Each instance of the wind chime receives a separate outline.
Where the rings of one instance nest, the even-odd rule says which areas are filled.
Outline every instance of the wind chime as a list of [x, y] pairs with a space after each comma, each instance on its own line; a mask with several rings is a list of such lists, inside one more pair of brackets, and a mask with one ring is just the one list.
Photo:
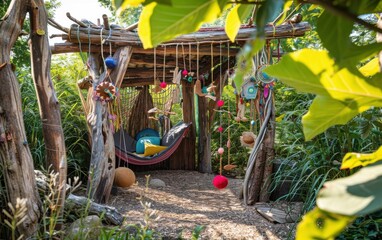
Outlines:
[[274, 78], [272, 78], [263, 71], [270, 63], [270, 44], [268, 40], [265, 48], [263, 48], [260, 54], [257, 55], [253, 62], [253, 71], [250, 75], [245, 77], [245, 81], [242, 87], [240, 94], [240, 99], [238, 105], [238, 112], [237, 117], [234, 119], [241, 122], [243, 117], [243, 112], [240, 111], [240, 105], [244, 108], [246, 103], [250, 108], [250, 131], [244, 132], [240, 138], [242, 146], [253, 148], [254, 144], [257, 137], [255, 133], [257, 128], [256, 127], [256, 117], [257, 115], [261, 126], [264, 120], [264, 104], [268, 97], [270, 92], [274, 86]]
[[[216, 102], [217, 106], [220, 110], [219, 111], [219, 118], [220, 124], [218, 128], [219, 136], [219, 140], [220, 146], [217, 151], [217, 152], [219, 156], [219, 175], [215, 176], [212, 182], [214, 186], [218, 189], [224, 189], [228, 184], [228, 179], [224, 176], [222, 175], [223, 165], [222, 161], [223, 159], [224, 149], [222, 146], [222, 134], [224, 130], [222, 124], [223, 113], [221, 109], [224, 105], [224, 101], [222, 98], [223, 81], [222, 80], [222, 61], [221, 42], [220, 45], [220, 73], [219, 78], [220, 78], [219, 82], [220, 86], [219, 93], [220, 91], [220, 99]], [[228, 149], [231, 147], [230, 142], [228, 143], [227, 141], [227, 145]]]

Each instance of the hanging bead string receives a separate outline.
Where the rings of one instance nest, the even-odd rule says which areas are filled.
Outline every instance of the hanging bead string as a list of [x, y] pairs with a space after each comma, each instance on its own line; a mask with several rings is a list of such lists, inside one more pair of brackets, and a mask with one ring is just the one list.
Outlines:
[[268, 66], [270, 64], [271, 56], [270, 41], [271, 40], [267, 40], [266, 44], [267, 58], [267, 62]]
[[103, 36], [102, 32], [103, 34], [103, 28], [102, 26], [100, 33], [101, 50], [101, 57], [103, 62], [104, 68], [104, 69], [108, 69], [107, 68], [105, 61], [104, 54], [103, 44], [104, 44]]
[[176, 46], [176, 67], [178, 67], [178, 43]]
[[165, 72], [166, 66], [165, 68], [166, 62], [166, 46], [164, 46], [164, 52], [163, 67], [163, 77], [162, 82], [165, 82]]
[[182, 50], [183, 62], [183, 66], [185, 70], [186, 68], [186, 64], [185, 55], [184, 46], [182, 42]]
[[154, 66], [154, 84], [155, 86], [156, 74], [156, 48], [154, 48], [154, 64], [153, 62]]
[[280, 61], [280, 39], [278, 39], [277, 48], [278, 62]]
[[[109, 53], [111, 57], [112, 55], [112, 45], [110, 41], [109, 42]], [[112, 30], [111, 28], [110, 28], [108, 37], [107, 37], [105, 41], [107, 41], [111, 38]]]
[[[223, 87], [222, 80], [222, 46], [220, 42], [220, 47], [219, 52], [220, 56], [219, 57], [220, 64], [219, 69], [219, 83], [220, 87], [219, 88], [220, 98], [222, 101], [222, 91]], [[223, 153], [221, 153], [220, 156], [220, 175], [222, 175], [222, 157]], [[220, 132], [220, 147], [224, 149], [222, 146], [223, 136], [222, 137], [223, 128]], [[220, 111], [219, 113], [220, 117], [220, 125], [222, 128], [223, 115], [224, 114]]]
[[196, 78], [199, 79], [199, 44], [197, 44], [197, 71]]
[[193, 71], [190, 69], [192, 69], [191, 60], [191, 45], [189, 42], [189, 72]]
[[213, 53], [213, 43], [211, 43], [211, 84], [213, 85], [214, 80], [213, 73], [213, 68], [214, 66], [213, 63], [214, 65], [213, 56], [214, 58]]

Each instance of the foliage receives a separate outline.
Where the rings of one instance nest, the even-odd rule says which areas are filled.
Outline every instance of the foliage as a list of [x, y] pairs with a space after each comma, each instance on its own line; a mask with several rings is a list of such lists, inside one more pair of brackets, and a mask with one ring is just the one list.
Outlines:
[[[139, 18], [140, 15], [142, 10], [142, 6], [137, 6], [139, 7], [129, 7], [127, 8], [117, 16], [112, 16], [112, 18], [117, 18], [119, 22], [120, 22], [123, 24], [131, 25], [138, 22]], [[114, 9], [112, 5], [112, 1], [110, 0], [98, 0], [99, 3], [101, 3], [101, 5], [107, 8], [111, 11]]]
[[[308, 112], [303, 118], [305, 138], [309, 140], [330, 127], [337, 124], [344, 124], [358, 114], [365, 111], [373, 106], [381, 106], [379, 95], [382, 89], [381, 85], [376, 83], [380, 74], [375, 74], [369, 78], [361, 74], [357, 67], [364, 61], [375, 55], [381, 49], [381, 45], [376, 43], [366, 43], [357, 46], [350, 37], [353, 27], [353, 22], [335, 13], [337, 6], [323, 4], [328, 8], [320, 16], [317, 25], [317, 30], [324, 46], [329, 51], [302, 50], [284, 57], [280, 63], [267, 69], [267, 73], [278, 77], [289, 85], [303, 91], [317, 94]], [[332, 218], [332, 214], [340, 214], [346, 216], [347, 221], [351, 220], [356, 215], [368, 214], [381, 208], [376, 202], [380, 201], [382, 196], [379, 195], [376, 186], [380, 186], [379, 175], [381, 171], [378, 163], [366, 167], [352, 176], [324, 183], [325, 188], [320, 191], [317, 198], [318, 212], [330, 212], [330, 215], [318, 215], [312, 212], [307, 215], [300, 224], [297, 233], [297, 239], [324, 239], [331, 238], [339, 233], [346, 225], [342, 218]], [[366, 6], [359, 2], [351, 1], [347, 1], [346, 8], [348, 12], [371, 13], [379, 9], [378, 1], [374, 1]], [[378, 152], [368, 155], [369, 164], [380, 159]], [[325, 222], [332, 221], [341, 228], [335, 230], [331, 229], [330, 224], [319, 225], [318, 221]], [[322, 231], [315, 237], [306, 235], [307, 232], [317, 231]], [[328, 31], [334, 26], [338, 26], [339, 31]], [[353, 157], [354, 162], [357, 155], [346, 155], [346, 159]], [[341, 5], [341, 12], [345, 6]], [[311, 61], [312, 57], [316, 61]], [[378, 72], [374, 70], [370, 72]]]
[[[62, 123], [65, 139], [65, 143], [67, 152], [68, 172], [68, 176], [84, 176], [84, 171], [82, 170], [87, 168], [87, 162], [89, 158], [89, 150], [86, 123], [76, 85], [76, 80], [80, 78], [84, 75], [83, 65], [79, 57], [74, 55], [68, 56], [54, 56], [52, 62], [51, 73], [58, 99], [60, 104]], [[39, 110], [33, 82], [28, 71], [21, 71], [16, 73], [18, 74], [18, 79], [21, 79], [20, 85], [22, 98], [22, 102], [24, 111], [24, 122], [27, 127], [26, 130], [27, 139], [34, 161], [34, 165], [41, 168], [46, 168], [45, 163], [45, 152]]]

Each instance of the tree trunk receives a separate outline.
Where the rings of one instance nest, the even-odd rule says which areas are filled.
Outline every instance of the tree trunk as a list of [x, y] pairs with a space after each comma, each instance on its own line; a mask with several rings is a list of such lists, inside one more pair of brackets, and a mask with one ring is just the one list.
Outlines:
[[8, 9], [7, 14], [0, 22], [0, 83], [1, 87], [0, 96], [0, 155], [1, 165], [4, 166], [3, 172], [8, 196], [8, 201], [14, 206], [16, 206], [16, 198], [27, 198], [27, 206], [26, 219], [17, 227], [18, 231], [26, 237], [32, 236], [37, 231], [39, 218], [40, 214], [41, 204], [37, 190], [36, 185], [33, 162], [26, 137], [23, 119], [20, 89], [19, 85], [10, 63], [10, 53], [13, 46], [21, 32], [27, 9], [29, 5], [29, 1], [25, 0], [13, 0]]
[[[108, 119], [107, 105], [101, 101], [91, 98], [91, 102], [88, 119], [91, 129], [92, 144], [91, 145], [91, 160], [90, 164], [87, 188], [87, 195], [93, 200], [98, 203], [104, 203], [108, 201], [110, 194], [114, 178], [115, 166], [115, 153], [113, 137], [110, 127]], [[100, 59], [98, 55], [90, 54], [88, 62], [90, 75], [93, 80], [93, 92], [97, 86], [106, 76], [106, 71], [100, 76], [99, 74], [101, 67]]]
[[[108, 117], [107, 103], [92, 98], [92, 92], [88, 94], [89, 110], [88, 120], [91, 130], [91, 149], [91, 160], [89, 172], [89, 178], [87, 190], [87, 195], [96, 202], [99, 203], [106, 203], [109, 198], [114, 179], [115, 167], [115, 148], [113, 134]], [[131, 47], [125, 47], [118, 49], [114, 56], [118, 63], [118, 66], [112, 71], [107, 79], [111, 79], [116, 86], [120, 86], [131, 56]], [[93, 87], [88, 90], [93, 91], [107, 76], [109, 70], [105, 70], [100, 77], [101, 64], [99, 55], [90, 54], [88, 62], [89, 68], [89, 74], [93, 80]]]
[[209, 126], [208, 109], [208, 99], [205, 97], [198, 97], [199, 111], [199, 130], [198, 153], [198, 168], [199, 172], [206, 173], [211, 173], [212, 171], [211, 160], [211, 135], [209, 130]]
[[34, 0], [30, 11], [31, 27], [31, 37], [30, 46], [31, 54], [32, 72], [38, 100], [44, 140], [45, 146], [47, 169], [53, 170], [57, 175], [56, 183], [52, 200], [57, 207], [54, 211], [49, 213], [52, 215], [57, 215], [59, 220], [62, 220], [63, 208], [65, 200], [67, 169], [67, 165], [65, 143], [61, 120], [60, 106], [54, 89], [50, 74], [51, 54], [47, 34], [47, 13], [42, 0]]
[[[275, 141], [275, 133], [276, 129], [275, 118], [275, 111], [274, 100], [272, 105], [270, 119], [268, 123], [268, 128], [264, 138], [264, 148], [265, 165], [263, 175], [259, 200], [261, 202], [265, 202], [269, 201], [270, 195], [270, 190], [271, 178], [273, 170], [273, 162], [275, 155], [274, 145]], [[272, 95], [273, 99], [274, 99], [274, 95]]]

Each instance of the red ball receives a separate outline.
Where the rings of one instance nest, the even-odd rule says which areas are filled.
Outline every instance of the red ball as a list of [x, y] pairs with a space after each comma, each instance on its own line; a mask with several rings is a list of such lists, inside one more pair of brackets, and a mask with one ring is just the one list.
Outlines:
[[224, 101], [222, 100], [218, 100], [217, 102], [217, 106], [220, 107], [222, 107], [224, 105]]
[[219, 133], [223, 132], [224, 128], [221, 126], [219, 126], [217, 130], [219, 131], [217, 132], [221, 132]]
[[160, 85], [161, 88], [163, 89], [167, 87], [167, 83], [165, 82], [161, 82]]
[[228, 179], [225, 177], [221, 175], [216, 175], [218, 176], [215, 176], [212, 182], [214, 186], [218, 189], [224, 189], [228, 184]]
[[187, 76], [188, 74], [188, 72], [185, 68], [182, 72], [183, 77], [184, 76]]

